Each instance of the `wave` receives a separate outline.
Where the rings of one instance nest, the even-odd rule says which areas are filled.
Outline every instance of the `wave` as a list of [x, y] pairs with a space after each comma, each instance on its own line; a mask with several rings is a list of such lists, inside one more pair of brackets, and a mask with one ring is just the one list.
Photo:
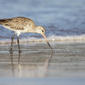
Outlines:
[[[47, 37], [47, 38], [49, 42], [57, 42], [55, 41], [60, 42], [65, 42], [63, 41], [67, 42], [74, 41], [72, 42], [83, 41], [81, 42], [85, 41], [85, 35], [82, 35], [78, 36], [80, 35], [70, 36], [57, 36], [53, 35], [49, 37]], [[26, 37], [28, 38], [24, 38], [20, 39], [20, 43], [22, 44], [30, 42], [45, 42], [44, 38], [38, 38], [30, 37]], [[5, 40], [0, 40], [0, 44], [10, 44], [11, 40], [12, 39], [3, 39]], [[15, 39], [14, 42], [15, 43], [17, 43]]]
[[54, 36], [54, 35], [48, 38], [48, 39], [52, 41], [85, 41], [85, 35], [80, 35], [68, 36]]

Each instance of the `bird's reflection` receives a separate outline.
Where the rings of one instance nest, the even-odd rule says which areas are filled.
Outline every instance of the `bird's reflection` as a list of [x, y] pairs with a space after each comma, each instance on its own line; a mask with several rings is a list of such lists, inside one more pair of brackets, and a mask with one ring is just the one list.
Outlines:
[[[11, 66], [12, 76], [15, 76], [15, 69], [16, 71], [15, 67], [15, 63], [13, 61], [13, 55], [14, 57], [13, 53], [14, 54], [12, 49], [11, 48], [10, 54], [11, 62]], [[17, 65], [19, 69], [17, 70], [20, 71], [20, 60], [21, 52], [18, 51], [18, 64]]]
[[12, 76], [14, 76], [14, 68], [13, 57], [13, 51], [11, 49], [10, 54], [11, 62], [11, 66]]
[[[48, 68], [50, 64], [53, 54], [53, 52], [49, 53], [48, 57], [44, 54], [43, 53], [44, 52], [41, 52], [42, 54], [39, 56], [38, 56], [36, 55], [39, 54], [38, 52], [35, 54], [34, 52], [34, 56], [32, 52], [32, 55], [37, 58], [38, 60], [38, 57], [39, 57], [39, 58], [43, 55], [47, 57], [44, 57], [44, 61], [42, 63], [40, 62], [41, 60], [38, 61], [41, 63], [36, 62], [36, 58], [35, 61], [33, 57], [32, 61], [29, 61], [30, 57], [31, 58], [28, 52], [28, 55], [26, 57], [28, 57], [29, 58], [27, 64], [25, 61], [21, 62], [23, 61], [20, 61], [24, 59], [21, 59], [20, 58], [21, 54], [22, 53], [18, 52], [18, 59], [19, 59], [21, 60], [17, 60], [19, 61], [16, 63], [13, 62], [13, 52], [14, 51], [10, 52], [11, 60], [11, 65], [12, 69], [11, 69], [13, 76], [20, 77], [44, 77], [48, 76]], [[23, 57], [25, 57], [24, 55], [22, 58], [26, 59]]]
[[53, 55], [54, 51], [53, 53], [53, 50], [52, 50], [50, 55], [47, 60], [47, 68], [46, 75], [45, 75], [47, 78], [48, 74], [48, 73], [50, 65]]

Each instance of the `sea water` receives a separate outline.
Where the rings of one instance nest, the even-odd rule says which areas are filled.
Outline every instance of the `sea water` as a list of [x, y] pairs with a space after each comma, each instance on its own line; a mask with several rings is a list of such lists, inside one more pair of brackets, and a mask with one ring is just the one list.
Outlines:
[[[9, 18], [13, 17], [22, 16], [30, 18], [34, 21], [36, 25], [41, 25], [45, 27], [46, 31], [46, 36], [51, 40], [56, 40], [58, 37], [58, 40], [64, 40], [68, 38], [70, 40], [74, 39], [75, 36], [75, 40], [80, 39], [80, 40], [84, 40], [85, 28], [85, 0], [0, 0], [0, 18]], [[0, 39], [8, 39], [12, 36], [13, 32], [7, 29], [4, 29], [1, 25], [0, 27]], [[21, 38], [36, 38], [34, 39], [38, 38], [40, 38], [42, 37], [38, 34], [37, 34], [26, 33], [21, 35]]]

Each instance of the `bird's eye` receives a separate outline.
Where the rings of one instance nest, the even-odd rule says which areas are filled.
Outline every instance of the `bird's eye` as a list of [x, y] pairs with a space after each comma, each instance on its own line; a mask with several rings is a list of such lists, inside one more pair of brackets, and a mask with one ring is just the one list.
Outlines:
[[41, 31], [44, 32], [44, 30]]

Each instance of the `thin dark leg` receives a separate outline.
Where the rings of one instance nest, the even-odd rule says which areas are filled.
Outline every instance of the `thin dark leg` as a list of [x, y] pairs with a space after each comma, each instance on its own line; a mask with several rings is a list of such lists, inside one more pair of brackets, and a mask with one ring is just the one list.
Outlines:
[[13, 48], [12, 50], [13, 46], [13, 42], [15, 35], [15, 33], [11, 38], [11, 42], [10, 51], [10, 55], [13, 51]]
[[20, 56], [21, 52], [19, 42], [19, 37], [17, 37], [17, 38], [18, 50], [19, 55], [18, 58], [18, 64], [20, 61]]

